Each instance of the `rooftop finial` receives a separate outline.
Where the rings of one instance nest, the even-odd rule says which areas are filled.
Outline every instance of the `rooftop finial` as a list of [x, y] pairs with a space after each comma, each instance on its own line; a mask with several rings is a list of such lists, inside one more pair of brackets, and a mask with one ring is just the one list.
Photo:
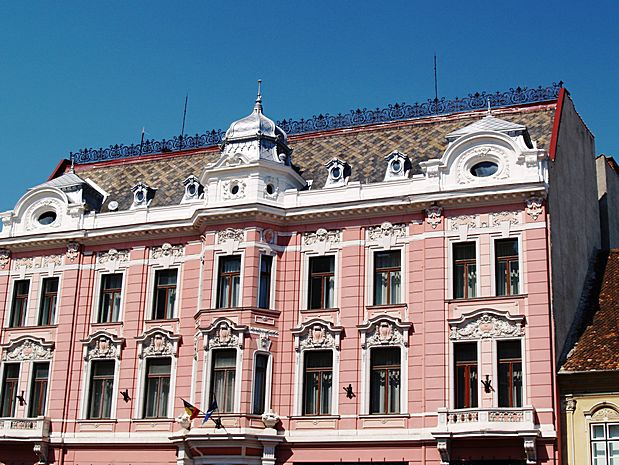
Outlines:
[[262, 104], [261, 85], [261, 79], [260, 79], [256, 82], [258, 82], [258, 88], [256, 102], [254, 109], [256, 111], [260, 113], [262, 113]]
[[71, 163], [69, 173], [74, 174], [75, 172], [75, 158], [73, 154], [74, 153], [71, 153], [70, 158]]
[[491, 108], [490, 97], [488, 97], [487, 100], [487, 116], [491, 116], [492, 112], [491, 113]]

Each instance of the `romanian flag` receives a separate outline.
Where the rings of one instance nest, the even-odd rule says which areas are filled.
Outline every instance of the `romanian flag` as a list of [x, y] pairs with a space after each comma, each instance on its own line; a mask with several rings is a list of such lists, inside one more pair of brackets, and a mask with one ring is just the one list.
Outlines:
[[202, 424], [203, 425], [206, 423], [216, 409], [218, 409], [217, 401], [215, 400], [213, 400], [207, 412], [205, 412], [204, 418]]
[[183, 402], [186, 413], [190, 416], [190, 420], [192, 420], [198, 416], [201, 412], [199, 409], [183, 399], [181, 399]]

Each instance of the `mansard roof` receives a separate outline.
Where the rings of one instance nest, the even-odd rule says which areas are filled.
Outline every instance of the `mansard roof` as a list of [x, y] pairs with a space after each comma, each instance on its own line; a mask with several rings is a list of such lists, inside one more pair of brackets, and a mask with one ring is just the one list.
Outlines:
[[[609, 252], [603, 271], [597, 278], [600, 282], [592, 284], [600, 286], [600, 294], [589, 303], [589, 321], [576, 344], [569, 354], [561, 369], [562, 373], [570, 372], [601, 371], [619, 370], [619, 249], [614, 249]], [[604, 262], [604, 256], [602, 256], [602, 265]]]
[[[441, 157], [448, 146], [447, 136], [459, 130], [488, 119], [485, 111], [478, 111], [380, 123], [350, 128], [346, 128], [293, 135], [288, 137], [288, 144], [293, 150], [292, 163], [305, 180], [313, 180], [312, 190], [324, 187], [328, 174], [324, 166], [335, 157], [346, 162], [353, 168], [349, 182], [373, 183], [384, 181], [385, 173], [385, 156], [395, 150], [405, 153], [410, 157], [412, 164], [410, 176], [421, 173], [419, 162]], [[102, 211], [107, 211], [107, 202], [118, 201], [120, 211], [129, 209], [133, 200], [131, 188], [140, 181], [158, 189], [150, 206], [178, 205], [183, 197], [184, 190], [183, 181], [190, 175], [200, 177], [206, 165], [217, 161], [221, 155], [218, 145], [206, 148], [115, 160], [89, 164], [76, 165], [75, 169], [81, 178], [92, 180], [109, 194]], [[551, 137], [556, 101], [534, 105], [511, 107], [493, 110], [494, 118], [504, 121], [499, 128], [526, 128], [532, 140], [536, 141], [539, 148], [548, 149]]]

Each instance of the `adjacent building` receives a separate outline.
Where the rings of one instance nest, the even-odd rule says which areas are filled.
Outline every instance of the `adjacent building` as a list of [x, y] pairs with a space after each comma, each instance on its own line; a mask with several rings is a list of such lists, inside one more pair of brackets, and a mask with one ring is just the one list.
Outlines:
[[[49, 180], [26, 191], [13, 210], [3, 213], [0, 237], [1, 364], [0, 413], [0, 459], [3, 463], [106, 464], [315, 464], [379, 462], [393, 464], [557, 464], [560, 457], [558, 388], [555, 369], [580, 303], [582, 289], [602, 243], [594, 142], [564, 87], [556, 86], [395, 107], [276, 124], [264, 114], [260, 93], [250, 115], [232, 123], [226, 132], [80, 153], [59, 165]], [[183, 409], [183, 399], [204, 411], [217, 404], [210, 420], [190, 419]]]

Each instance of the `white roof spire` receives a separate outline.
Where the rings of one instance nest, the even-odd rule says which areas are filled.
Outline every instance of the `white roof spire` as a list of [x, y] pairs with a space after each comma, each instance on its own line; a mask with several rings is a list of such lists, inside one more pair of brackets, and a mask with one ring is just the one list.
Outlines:
[[262, 113], [262, 105], [261, 84], [261, 79], [258, 79], [258, 87], [257, 96], [254, 109], [255, 112]]
[[487, 116], [491, 116], [492, 112], [491, 110], [490, 97], [488, 97], [487, 100]]

